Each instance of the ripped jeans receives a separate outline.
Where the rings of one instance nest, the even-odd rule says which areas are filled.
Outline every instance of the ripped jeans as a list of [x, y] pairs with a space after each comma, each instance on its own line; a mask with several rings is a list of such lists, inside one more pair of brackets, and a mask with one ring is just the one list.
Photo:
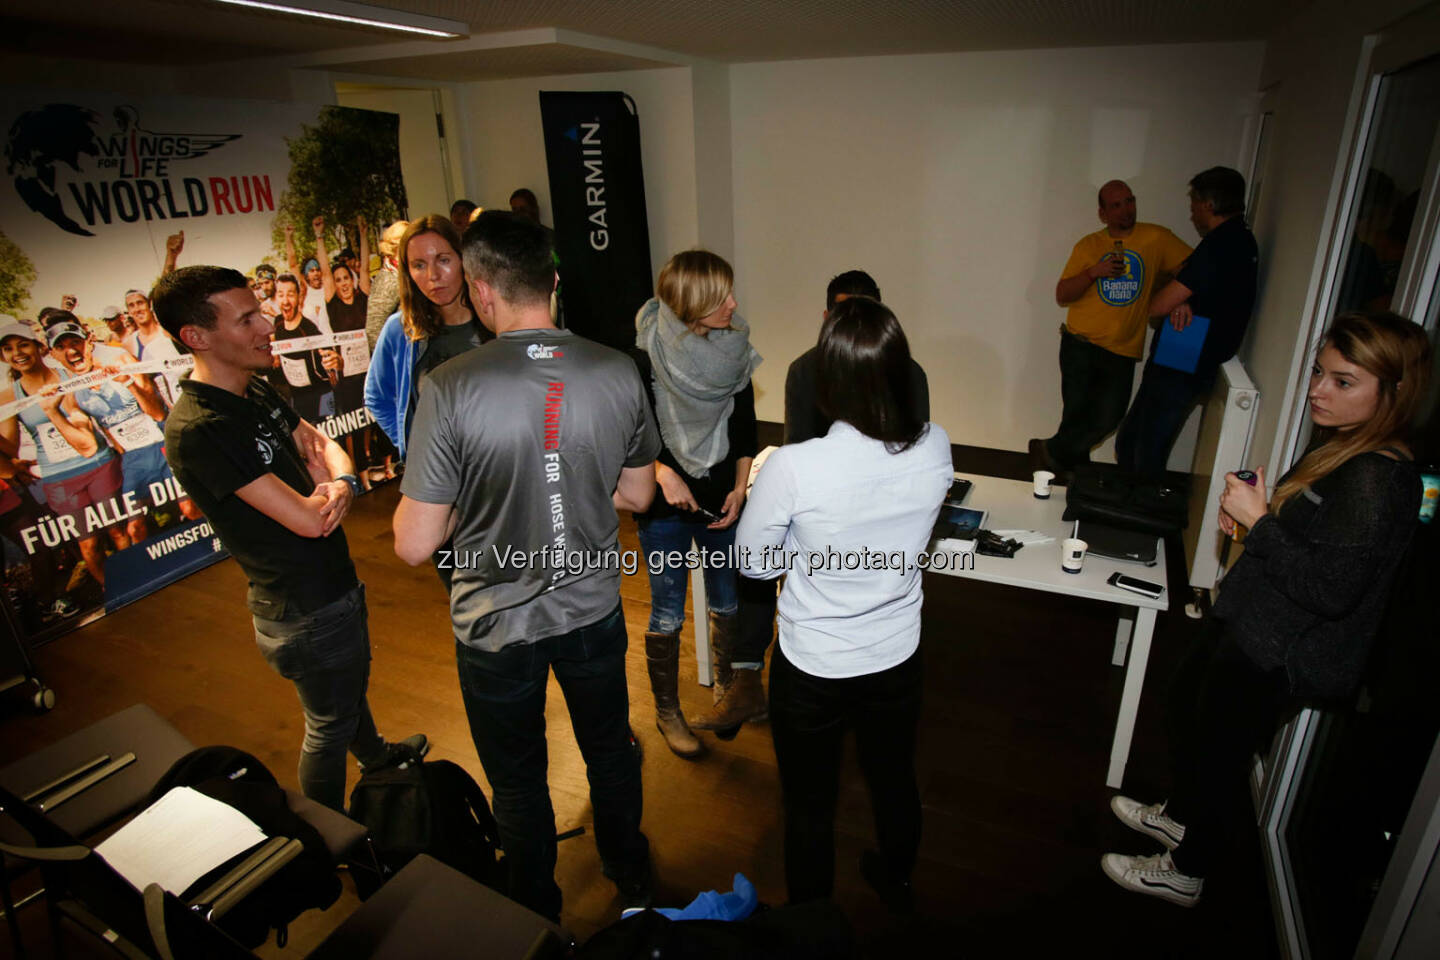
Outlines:
[[710, 530], [705, 519], [673, 515], [667, 517], [638, 521], [638, 534], [649, 575], [652, 608], [648, 629], [651, 633], [678, 634], [684, 625], [687, 588], [691, 570], [684, 562], [677, 565], [662, 563], [660, 555], [677, 551], [682, 555], [692, 550], [692, 543], [706, 554], [707, 562], [716, 550], [725, 554], [726, 562], [718, 567], [708, 561], [703, 569], [709, 611], [722, 615], [734, 615], [737, 610], [737, 575], [728, 558], [735, 539], [735, 525], [723, 530]]

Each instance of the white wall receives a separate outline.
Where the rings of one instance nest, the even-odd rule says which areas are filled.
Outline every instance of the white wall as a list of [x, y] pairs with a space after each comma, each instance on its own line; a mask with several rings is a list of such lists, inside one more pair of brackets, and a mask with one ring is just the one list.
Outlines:
[[785, 367], [815, 341], [827, 279], [845, 269], [870, 271], [902, 322], [931, 383], [932, 414], [958, 443], [1021, 451], [1028, 437], [1050, 435], [1059, 419], [1058, 328], [1065, 314], [1053, 301], [1054, 285], [1075, 240], [1097, 228], [1095, 191], [1107, 178], [1126, 178], [1137, 195], [1141, 219], [1164, 224], [1194, 244], [1185, 194], [1189, 176], [1213, 164], [1234, 165], [1259, 73], [1262, 45], [1249, 43], [995, 52], [731, 65], [737, 295], [765, 363], [756, 374], [760, 418], [782, 420]]
[[553, 223], [538, 95], [540, 91], [623, 91], [634, 100], [641, 119], [641, 148], [650, 234], [653, 275], [672, 253], [694, 246], [699, 238], [695, 168], [696, 133], [692, 108], [692, 80], [688, 66], [656, 70], [474, 82], [460, 86], [459, 108], [468, 125], [469, 161], [464, 178], [474, 192], [469, 198], [485, 207], [507, 208], [511, 191], [525, 185], [538, 195], [543, 222]]

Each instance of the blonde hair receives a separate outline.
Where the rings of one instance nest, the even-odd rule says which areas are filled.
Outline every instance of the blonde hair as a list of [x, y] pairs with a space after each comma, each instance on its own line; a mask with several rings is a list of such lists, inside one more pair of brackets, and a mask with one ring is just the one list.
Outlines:
[[[404, 330], [411, 341], [428, 339], [443, 330], [444, 322], [438, 307], [419, 289], [409, 271], [408, 250], [412, 239], [427, 233], [436, 233], [452, 247], [458, 264], [461, 258], [461, 245], [459, 233], [448, 218], [433, 214], [416, 219], [408, 225], [399, 242], [399, 270], [400, 308]], [[473, 312], [469, 298], [468, 284], [462, 280], [461, 301]]]
[[723, 305], [733, 290], [733, 270], [725, 260], [714, 253], [701, 249], [696, 249], [674, 254], [661, 269], [656, 283], [656, 295], [687, 327], [694, 328], [701, 319], [713, 313]]
[[378, 243], [378, 249], [383, 257], [397, 257], [398, 253], [400, 240], [409, 226], [408, 222], [404, 220], [396, 220], [382, 231]]
[[1375, 376], [1378, 381], [1378, 402], [1374, 416], [1351, 430], [1326, 429], [1317, 434], [1323, 441], [1305, 456], [1276, 491], [1270, 507], [1273, 513], [1290, 498], [1326, 476], [1354, 457], [1390, 446], [1408, 446], [1408, 436], [1424, 396], [1429, 369], [1430, 345], [1423, 329], [1410, 320], [1389, 312], [1345, 313], [1335, 319], [1323, 339], [1316, 354], [1331, 346], [1345, 359]]

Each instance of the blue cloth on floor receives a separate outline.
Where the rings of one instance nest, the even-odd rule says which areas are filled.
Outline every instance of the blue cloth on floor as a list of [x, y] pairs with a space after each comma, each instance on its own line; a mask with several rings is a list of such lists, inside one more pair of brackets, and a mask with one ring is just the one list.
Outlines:
[[[743, 874], [735, 873], [733, 880], [733, 891], [721, 894], [713, 889], [700, 894], [688, 905], [682, 909], [672, 908], [654, 908], [657, 912], [671, 920], [706, 920], [741, 921], [749, 917], [757, 907], [758, 896], [752, 883]], [[640, 909], [625, 910], [622, 916], [628, 917]]]

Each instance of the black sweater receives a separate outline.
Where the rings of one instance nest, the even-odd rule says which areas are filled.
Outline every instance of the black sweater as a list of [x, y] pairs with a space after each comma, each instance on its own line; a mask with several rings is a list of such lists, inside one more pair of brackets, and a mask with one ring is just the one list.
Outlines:
[[1262, 669], [1284, 669], [1293, 694], [1316, 698], [1342, 698], [1352, 695], [1360, 682], [1368, 654], [1386, 607], [1390, 586], [1416, 526], [1421, 490], [1415, 465], [1372, 452], [1353, 458], [1286, 502], [1277, 515], [1266, 515], [1256, 522], [1246, 538], [1244, 553], [1223, 582], [1214, 613], [1240, 648]]
[[[691, 476], [678, 464], [668, 446], [663, 447], [656, 460], [672, 469], [685, 481], [698, 505], [714, 513], [722, 515], [724, 499], [735, 488], [737, 459], [754, 456], [758, 451], [758, 438], [752, 382], [747, 380], [745, 386], [734, 398], [734, 405], [727, 422], [728, 446], [726, 456], [718, 463], [711, 466], [703, 479]], [[673, 507], [666, 501], [662, 490], [658, 486], [649, 511], [636, 515], [638, 519], [657, 519], [674, 515], [697, 516], [689, 511]], [[645, 385], [653, 413], [655, 408], [652, 366], [648, 353], [637, 347], [630, 351]]]

